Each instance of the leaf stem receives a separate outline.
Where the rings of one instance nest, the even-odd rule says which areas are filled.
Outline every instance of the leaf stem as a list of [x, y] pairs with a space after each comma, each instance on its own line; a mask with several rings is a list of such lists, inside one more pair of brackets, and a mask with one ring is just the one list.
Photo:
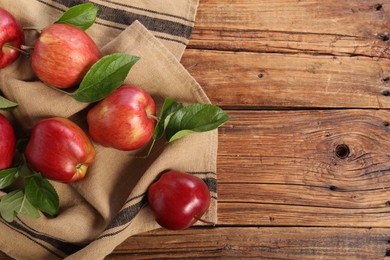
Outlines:
[[149, 149], [147, 154], [143, 156], [136, 156], [136, 158], [145, 159], [147, 159], [151, 153], [153, 147], [154, 147], [156, 140], [153, 139], [153, 141]]
[[49, 85], [46, 84], [47, 86], [55, 90], [68, 95], [71, 96], [73, 96], [74, 93], [71, 93], [59, 88]]

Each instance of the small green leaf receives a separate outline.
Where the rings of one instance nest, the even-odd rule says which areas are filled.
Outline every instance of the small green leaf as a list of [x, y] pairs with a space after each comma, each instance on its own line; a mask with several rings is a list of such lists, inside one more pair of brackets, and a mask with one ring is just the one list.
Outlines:
[[218, 128], [232, 118], [227, 114], [220, 108], [216, 106], [209, 104], [194, 104], [189, 106], [184, 107], [178, 110], [172, 114], [166, 127], [166, 137], [168, 142], [172, 142], [189, 134], [195, 132], [204, 132], [212, 130]]
[[30, 202], [27, 198], [22, 190], [16, 190], [9, 193], [1, 198], [0, 205], [0, 214], [2, 218], [8, 222], [12, 222], [15, 216], [19, 214], [23, 214], [29, 217], [34, 218], [39, 218], [40, 216], [39, 212]]
[[183, 107], [182, 103], [179, 103], [174, 100], [170, 98], [166, 98], [164, 101], [160, 115], [159, 120], [154, 130], [153, 137], [154, 141], [159, 139], [163, 136], [166, 126], [165, 120], [174, 112]]
[[103, 99], [122, 85], [132, 67], [140, 58], [132, 55], [121, 53], [117, 53], [105, 56], [92, 66], [91, 68], [83, 79], [79, 87], [72, 95], [77, 101], [91, 103]]
[[58, 195], [56, 191], [50, 182], [39, 174], [35, 174], [25, 179], [25, 192], [27, 197], [31, 203], [33, 205], [40, 210], [52, 216], [57, 215], [59, 207], [59, 199]]
[[69, 24], [78, 27], [83, 30], [85, 30], [92, 26], [96, 19], [97, 14], [98, 10], [98, 7], [91, 3], [84, 3], [86, 4], [81, 4], [74, 6], [70, 8], [55, 22], [53, 23], [60, 24]]
[[7, 187], [11, 185], [15, 180], [18, 177], [19, 167], [13, 167], [15, 168], [11, 168], [5, 169], [0, 171], [0, 189], [6, 188]]
[[7, 99], [1, 96], [0, 97], [0, 110], [7, 110], [16, 108], [18, 105], [18, 104]]

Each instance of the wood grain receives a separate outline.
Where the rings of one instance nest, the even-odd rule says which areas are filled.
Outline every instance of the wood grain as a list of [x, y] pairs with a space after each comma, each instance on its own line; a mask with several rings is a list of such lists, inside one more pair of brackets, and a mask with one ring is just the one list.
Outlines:
[[227, 259], [317, 259], [381, 259], [389, 253], [389, 229], [333, 228], [300, 228], [278, 227], [272, 228], [236, 228], [192, 229], [176, 232], [159, 230], [129, 238], [114, 251], [107, 259], [168, 259], [201, 258], [214, 259], [218, 258]]
[[218, 213], [220, 225], [254, 225], [313, 226], [337, 226], [390, 227], [390, 209], [389, 205], [390, 189], [390, 163], [388, 151], [390, 147], [389, 132], [390, 111], [380, 110], [304, 110], [300, 111], [228, 111], [235, 119], [220, 129], [220, 140], [218, 156]]
[[302, 107], [321, 108], [325, 107], [340, 108], [388, 108], [390, 92], [389, 44], [388, 29], [390, 25], [390, 2], [381, 2], [379, 6], [377, 1], [342, 1], [332, 0], [323, 2], [286, 0], [269, 1], [235, 0], [209, 0], [200, 2], [195, 28], [190, 43], [182, 59], [182, 63], [201, 85], [214, 103], [227, 107], [266, 107], [279, 108]]
[[241, 108], [245, 107], [254, 108], [264, 107], [277, 109], [297, 107], [312, 108], [390, 108], [390, 83], [388, 78], [390, 74], [390, 63], [386, 60], [376, 60], [365, 57], [353, 57], [355, 58], [304, 55], [251, 53], [243, 52], [226, 52], [203, 50], [187, 50], [183, 57], [182, 62], [189, 72], [201, 85], [205, 89], [206, 93], [215, 104], [226, 107]]
[[389, 15], [390, 3], [386, 1], [363, 0], [349, 1], [330, 0], [321, 2], [313, 0], [286, 0], [264, 1], [240, 0], [201, 0], [197, 14], [195, 28], [192, 35], [189, 47], [199, 49], [227, 50], [257, 52], [282, 53], [305, 53], [319, 55], [389, 57], [388, 48], [389, 44], [387, 36], [390, 23]]

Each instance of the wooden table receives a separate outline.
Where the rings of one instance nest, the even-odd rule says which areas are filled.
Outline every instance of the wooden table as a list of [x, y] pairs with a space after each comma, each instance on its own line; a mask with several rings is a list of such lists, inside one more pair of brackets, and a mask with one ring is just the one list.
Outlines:
[[214, 228], [194, 228], [180, 232], [160, 230], [130, 238], [116, 249], [108, 259], [149, 258], [256, 258], [279, 259], [323, 258], [334, 259], [380, 259], [390, 254], [390, 134], [390, 40], [390, 1], [354, 0], [348, 1], [330, 0], [201, 0], [191, 40], [182, 60], [183, 64], [203, 87], [213, 103], [223, 107], [234, 119], [219, 130], [218, 175], [218, 225]]
[[196, 23], [189, 45], [181, 62], [203, 87], [213, 103], [224, 108], [235, 120], [228, 123], [219, 130], [218, 172], [218, 224], [213, 228], [193, 228], [178, 232], [159, 230], [131, 237], [118, 247], [107, 259], [164, 258], [233, 258], [299, 259], [306, 258], [345, 259], [381, 259], [390, 254], [390, 53], [390, 0], [345, 0], [200, 0]]

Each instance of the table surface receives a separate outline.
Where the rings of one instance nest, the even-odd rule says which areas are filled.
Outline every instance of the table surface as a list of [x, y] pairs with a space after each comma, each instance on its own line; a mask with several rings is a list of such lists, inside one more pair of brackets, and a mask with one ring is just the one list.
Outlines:
[[389, 55], [390, 1], [355, 0], [351, 1], [321, 0], [200, 0], [194, 31], [181, 62], [201, 85], [213, 103], [223, 108], [236, 119], [219, 128], [219, 145], [217, 165], [218, 183], [218, 224], [214, 227], [195, 227], [182, 231], [167, 231], [162, 229], [128, 238], [106, 259], [161, 258], [234, 258], [301, 259], [321, 258], [330, 259], [380, 259], [390, 255], [390, 127], [390, 66]]
[[237, 120], [228, 123], [219, 130], [219, 145], [217, 165], [218, 183], [218, 225], [214, 228], [194, 228], [180, 232], [160, 230], [132, 237], [119, 246], [108, 259], [147, 258], [238, 258], [297, 259], [308, 258], [351, 259], [381, 259], [390, 253], [390, 84], [390, 68], [389, 55], [390, 1], [355, 0], [351, 1], [321, 0], [201, 0], [192, 37], [181, 62], [201, 85], [213, 103], [222, 107]]

